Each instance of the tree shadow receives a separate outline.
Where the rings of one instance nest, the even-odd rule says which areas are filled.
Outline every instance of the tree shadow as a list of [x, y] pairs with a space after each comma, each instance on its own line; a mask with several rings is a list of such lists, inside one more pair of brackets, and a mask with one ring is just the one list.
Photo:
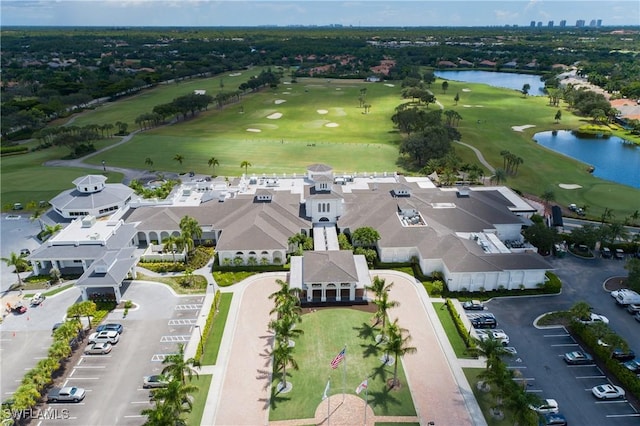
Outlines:
[[358, 337], [362, 339], [367, 339], [374, 338], [377, 330], [374, 326], [378, 324], [371, 325], [366, 322], [363, 322], [361, 326], [357, 328], [357, 326], [353, 327], [354, 330], [358, 331]]
[[387, 367], [387, 365], [382, 363], [378, 366], [378, 367], [374, 368], [370, 376], [372, 380], [374, 380], [379, 377], [384, 383], [386, 383], [388, 375], [391, 374], [389, 370], [385, 368]]
[[373, 356], [377, 356], [379, 353], [380, 349], [378, 345], [369, 343], [370, 344], [361, 344], [360, 347], [363, 348], [363, 357], [366, 358]]
[[383, 408], [383, 411], [388, 411], [389, 405], [394, 405], [398, 406], [401, 405], [400, 400], [392, 395], [392, 389], [385, 385], [381, 391], [373, 391], [369, 390], [368, 395], [368, 399], [369, 403], [372, 407], [375, 406], [377, 410], [377, 408]]

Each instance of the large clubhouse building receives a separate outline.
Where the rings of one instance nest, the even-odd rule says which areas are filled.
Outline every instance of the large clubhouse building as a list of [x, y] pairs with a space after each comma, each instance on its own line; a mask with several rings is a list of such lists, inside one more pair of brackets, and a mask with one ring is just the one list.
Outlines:
[[[381, 235], [376, 247], [380, 262], [416, 262], [426, 276], [439, 272], [451, 291], [487, 291], [500, 288], [510, 289], [533, 288], [545, 281], [545, 272], [552, 267], [521, 236], [522, 227], [530, 224], [529, 218], [536, 210], [507, 187], [476, 187], [438, 188], [426, 177], [407, 177], [393, 173], [368, 175], [336, 175], [330, 166], [315, 164], [308, 167], [304, 176], [243, 177], [225, 183], [219, 180], [186, 182], [175, 189], [170, 202], [147, 203], [118, 188], [116, 199], [110, 199], [109, 204], [122, 202], [122, 208], [101, 221], [87, 220], [91, 215], [80, 217], [30, 256], [44, 269], [51, 266], [82, 266], [84, 273], [78, 283], [86, 289], [108, 283], [107, 288], [113, 288], [119, 299], [118, 283], [105, 280], [103, 276], [110, 269], [118, 270], [116, 281], [129, 271], [129, 278], [135, 278], [135, 262], [142, 248], [159, 244], [168, 236], [180, 234], [180, 219], [186, 216], [194, 217], [202, 229], [202, 240], [213, 242], [221, 265], [284, 264], [293, 251], [288, 238], [299, 233], [314, 237], [314, 250], [291, 258], [290, 285], [301, 290], [303, 302], [313, 303], [362, 301], [366, 299], [365, 287], [371, 282], [365, 257], [338, 248], [338, 233], [349, 234], [361, 227], [372, 227]], [[102, 252], [86, 250], [87, 245], [96, 246], [91, 227], [102, 223], [105, 230], [100, 232]], [[64, 237], [73, 230], [74, 239]]]

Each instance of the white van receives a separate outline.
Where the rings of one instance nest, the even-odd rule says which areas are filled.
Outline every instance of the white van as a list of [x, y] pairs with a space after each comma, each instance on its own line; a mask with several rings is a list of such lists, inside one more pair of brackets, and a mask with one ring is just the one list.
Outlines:
[[630, 290], [623, 292], [619, 293], [615, 298], [617, 304], [625, 306], [631, 304], [640, 304], [640, 294], [634, 291]]

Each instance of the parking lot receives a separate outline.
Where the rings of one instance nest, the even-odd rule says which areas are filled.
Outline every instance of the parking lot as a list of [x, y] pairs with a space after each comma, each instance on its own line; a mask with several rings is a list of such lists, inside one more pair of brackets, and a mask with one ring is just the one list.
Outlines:
[[[633, 405], [626, 398], [602, 401], [595, 398], [591, 391], [594, 386], [609, 383], [613, 384], [596, 364], [582, 365], [568, 365], [563, 359], [565, 352], [582, 351], [580, 346], [564, 328], [536, 329], [532, 327], [529, 332], [523, 334], [515, 332], [516, 327], [502, 323], [500, 325], [509, 336], [509, 347], [513, 352], [513, 356], [504, 358], [508, 369], [514, 371], [514, 380], [526, 388], [527, 392], [533, 393], [542, 399], [551, 398], [557, 400], [561, 412], [566, 418], [569, 424], [592, 425], [637, 425], [640, 419], [640, 415]], [[486, 311], [484, 315], [495, 315]], [[476, 313], [471, 316], [482, 315], [482, 313]], [[495, 314], [499, 321], [499, 315]]]
[[[144, 409], [152, 406], [149, 397], [149, 390], [142, 388], [143, 376], [161, 373], [163, 358], [176, 352], [178, 344], [186, 344], [194, 333], [194, 324], [199, 315], [207, 315], [200, 312], [204, 296], [177, 296], [161, 285], [135, 282], [125, 290], [124, 297], [133, 301], [137, 306], [123, 319], [123, 311], [114, 311], [107, 317], [106, 322], [117, 322], [125, 327], [119, 341], [107, 355], [87, 355], [81, 354], [87, 344], [87, 339], [82, 342], [65, 375], [56, 382], [56, 386], [74, 386], [84, 388], [88, 394], [81, 403], [50, 403], [43, 408], [68, 409], [68, 418], [40, 420], [38, 426], [61, 423], [75, 425], [141, 425], [147, 419], [139, 413]], [[6, 351], [13, 349], [4, 347], [3, 358]], [[50, 325], [46, 332], [51, 335]], [[29, 364], [34, 365], [36, 361], [30, 360]], [[30, 352], [37, 352], [33, 347]]]

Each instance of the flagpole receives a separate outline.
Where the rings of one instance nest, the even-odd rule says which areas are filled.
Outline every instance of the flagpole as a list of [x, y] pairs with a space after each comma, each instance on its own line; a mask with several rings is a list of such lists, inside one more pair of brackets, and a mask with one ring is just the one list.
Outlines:
[[346, 395], [346, 377], [347, 359], [347, 355], [346, 351], [347, 345], [345, 344], [344, 348], [345, 352], [344, 359], [343, 378], [343, 402], [345, 401]]
[[[364, 425], [366, 426], [367, 422], [366, 420], [367, 418], [368, 399], [368, 382], [367, 385], [365, 389], [365, 396], [364, 401], [365, 399], [364, 416]], [[368, 376], [367, 379], [364, 379], [368, 381]]]

